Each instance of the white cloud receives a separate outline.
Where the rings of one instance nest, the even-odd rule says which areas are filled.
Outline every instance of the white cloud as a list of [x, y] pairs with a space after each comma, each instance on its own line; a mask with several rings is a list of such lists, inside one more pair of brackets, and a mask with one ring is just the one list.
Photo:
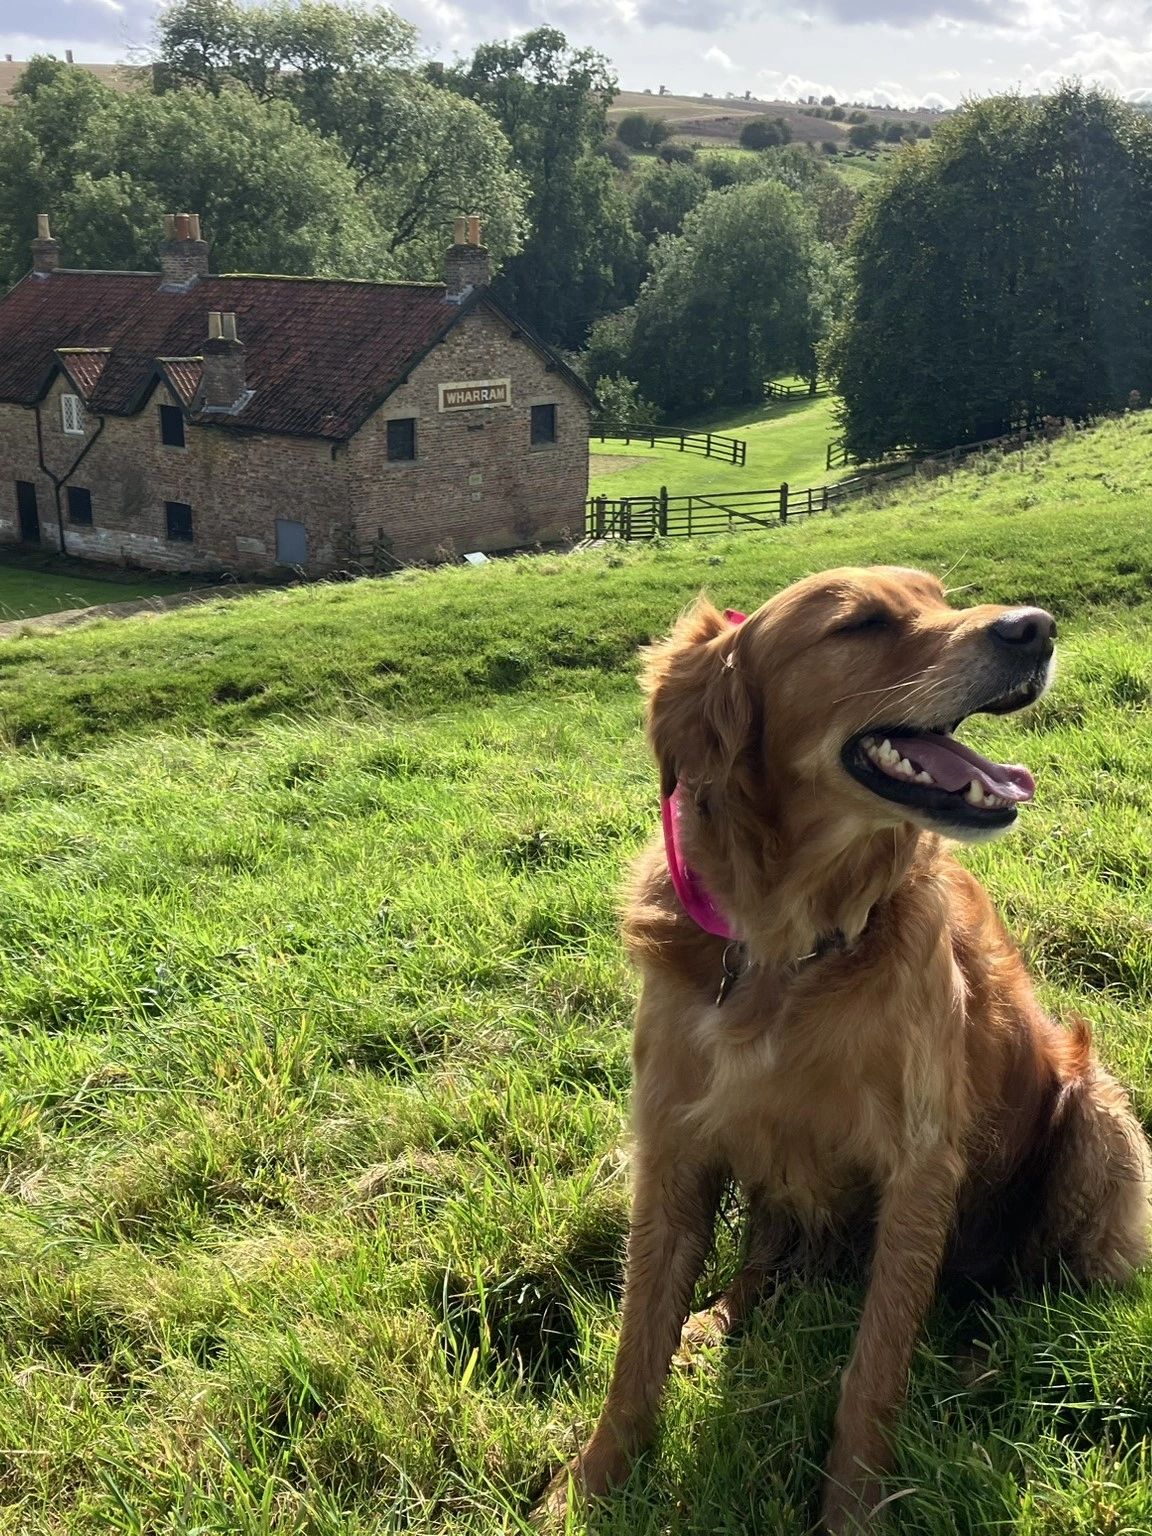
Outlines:
[[727, 71], [735, 71], [735, 66], [730, 56], [717, 46], [710, 46], [703, 55], [704, 62], [714, 65]]
[[837, 95], [835, 88], [826, 82], [810, 79], [794, 73], [787, 74], [774, 70], [760, 70], [756, 76], [757, 80], [764, 82], [763, 94], [782, 101], [805, 101], [810, 95], [819, 99], [827, 95]]

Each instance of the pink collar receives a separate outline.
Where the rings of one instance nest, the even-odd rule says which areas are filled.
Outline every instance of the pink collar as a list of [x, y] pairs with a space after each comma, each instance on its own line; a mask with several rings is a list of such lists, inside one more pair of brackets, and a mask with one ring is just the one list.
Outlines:
[[[679, 822], [681, 790], [678, 784], [671, 796], [661, 798], [661, 812], [667, 863], [675, 892], [686, 914], [703, 930], [729, 941], [735, 941], [738, 937], [696, 872], [684, 862], [680, 849]], [[744, 623], [746, 615], [735, 610], [725, 610], [725, 618], [734, 624]]]

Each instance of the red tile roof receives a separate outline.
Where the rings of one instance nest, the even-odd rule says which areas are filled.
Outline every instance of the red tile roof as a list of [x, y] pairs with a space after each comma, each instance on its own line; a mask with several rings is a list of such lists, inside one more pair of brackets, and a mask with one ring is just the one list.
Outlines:
[[164, 375], [174, 392], [186, 408], [190, 407], [199, 390], [202, 373], [202, 356], [184, 358], [158, 358]]
[[89, 398], [99, 379], [108, 360], [109, 349], [82, 350], [62, 348], [56, 350], [58, 359], [85, 400]]
[[[70, 349], [70, 372], [82, 366], [88, 407], [94, 414], [129, 415], [140, 409], [155, 378], [166, 375], [185, 404], [211, 311], [234, 311], [239, 335], [245, 346], [250, 402], [220, 425], [337, 440], [348, 438], [445, 331], [472, 305], [449, 304], [442, 284], [402, 284], [248, 276], [207, 276], [184, 291], [161, 292], [159, 273], [112, 273], [61, 269], [47, 277], [26, 275], [0, 301], [0, 400], [30, 405], [41, 398], [51, 379], [59, 349]], [[109, 349], [99, 372], [91, 360], [102, 349]]]

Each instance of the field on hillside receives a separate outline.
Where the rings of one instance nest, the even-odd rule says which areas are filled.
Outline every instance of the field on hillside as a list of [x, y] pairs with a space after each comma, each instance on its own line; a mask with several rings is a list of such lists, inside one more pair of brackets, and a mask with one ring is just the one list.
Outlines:
[[826, 468], [827, 444], [840, 433], [834, 415], [835, 401], [826, 395], [715, 412], [681, 424], [694, 431], [710, 431], [747, 440], [746, 464], [737, 466], [718, 458], [680, 452], [677, 446], [591, 441], [589, 496], [619, 497], [653, 495], [665, 484], [672, 496], [729, 490], [760, 490], [777, 487], [784, 481], [797, 488], [821, 485], [854, 473], [852, 468], [829, 472]]
[[[657, 782], [640, 737], [634, 653], [701, 590], [747, 610], [801, 573], [848, 561], [914, 563], [945, 574], [958, 599], [1043, 600], [1061, 619], [1062, 675], [1053, 694], [1027, 716], [972, 721], [967, 740], [1036, 771], [1039, 797], [1008, 840], [967, 853], [1022, 939], [1052, 1009], [1083, 1011], [1146, 1118], [1152, 1115], [1152, 734], [1151, 418], [1141, 415], [961, 476], [910, 488], [900, 501], [747, 538], [515, 560], [363, 583], [283, 590], [206, 608], [0, 644], [1, 1119], [6, 1175], [0, 1200], [0, 1494], [7, 1529], [25, 1536], [305, 1536], [486, 1536], [521, 1531], [532, 1489], [598, 1412], [613, 1352], [627, 1204], [624, 1129], [632, 982], [614, 935], [614, 896], [627, 861], [655, 824]], [[964, 1319], [941, 1303], [917, 1353], [909, 1411], [899, 1435], [890, 1528], [907, 1536], [1120, 1536], [1152, 1529], [1152, 1276], [1123, 1293], [988, 1300]], [[850, 1285], [790, 1286], [736, 1344], [673, 1378], [660, 1442], [619, 1495], [573, 1529], [603, 1536], [805, 1536], [815, 1515], [819, 1468], [861, 1296]], [[988, 1354], [978, 1378], [955, 1360], [974, 1327]], [[734, 1263], [726, 1228], [708, 1284]]]

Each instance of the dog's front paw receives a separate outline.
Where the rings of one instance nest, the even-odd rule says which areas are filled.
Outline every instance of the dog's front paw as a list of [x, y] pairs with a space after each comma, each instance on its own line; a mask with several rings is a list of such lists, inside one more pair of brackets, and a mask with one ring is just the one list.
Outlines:
[[610, 1438], [600, 1439], [594, 1436], [586, 1448], [575, 1456], [553, 1476], [530, 1513], [531, 1524], [540, 1531], [552, 1532], [563, 1531], [569, 1508], [603, 1495], [612, 1484], [622, 1481], [627, 1475], [628, 1459], [621, 1446]]
[[881, 1516], [877, 1511], [884, 1494], [880, 1484], [872, 1479], [832, 1479], [830, 1474], [825, 1487], [821, 1516], [821, 1531], [827, 1536], [876, 1536], [880, 1528]]

